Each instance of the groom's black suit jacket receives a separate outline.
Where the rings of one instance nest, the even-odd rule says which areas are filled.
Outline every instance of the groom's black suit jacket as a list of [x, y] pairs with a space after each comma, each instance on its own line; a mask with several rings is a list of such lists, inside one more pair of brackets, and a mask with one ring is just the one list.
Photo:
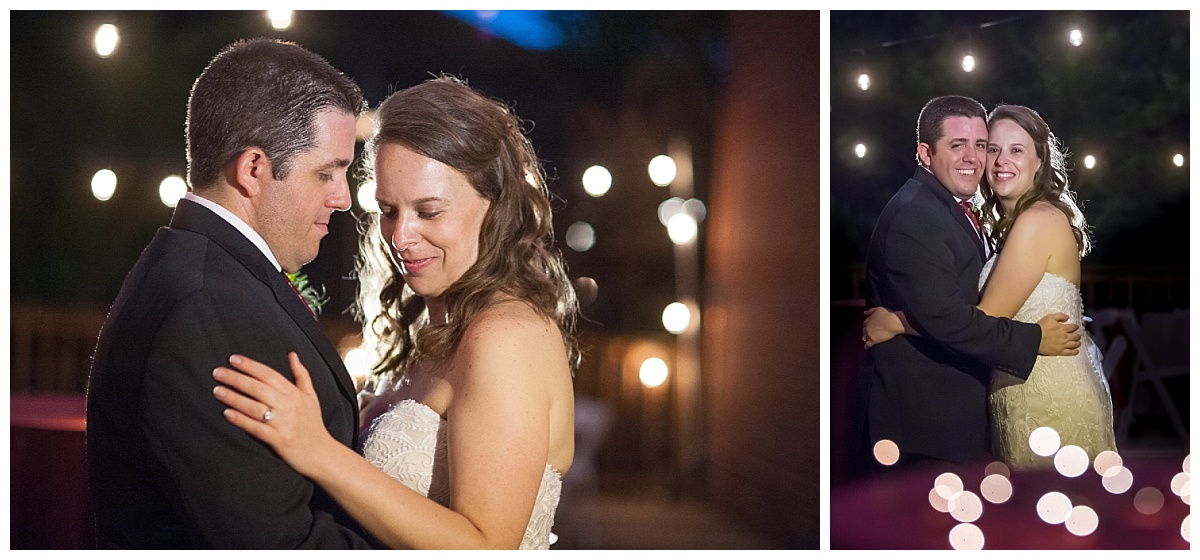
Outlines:
[[919, 168], [891, 199], [879, 217], [871, 237], [867, 259], [868, 307], [880, 306], [903, 311], [911, 324], [924, 336], [900, 336], [871, 348], [867, 353], [868, 385], [867, 428], [871, 444], [885, 438], [895, 442], [902, 453], [913, 453], [953, 462], [967, 462], [990, 456], [987, 404], [987, 387], [990, 368], [1003, 370], [1023, 379], [1029, 375], [1037, 355], [1041, 333], [1039, 325], [989, 317], [975, 307], [980, 301], [978, 282], [984, 259], [984, 247], [951, 193], [928, 170]]
[[355, 390], [341, 360], [307, 307], [262, 252], [230, 224], [200, 204], [181, 199], [169, 227], [160, 229], [127, 277], [101, 332], [89, 382], [87, 413], [88, 466], [101, 547], [166, 548], [360, 548], [369, 546], [353, 521], [324, 492], [288, 466], [266, 446], [223, 419], [224, 405], [213, 397], [213, 368], [227, 364], [234, 352], [256, 359], [291, 377], [286, 353], [294, 350], [310, 372], [327, 429], [338, 441], [354, 447], [359, 428]]

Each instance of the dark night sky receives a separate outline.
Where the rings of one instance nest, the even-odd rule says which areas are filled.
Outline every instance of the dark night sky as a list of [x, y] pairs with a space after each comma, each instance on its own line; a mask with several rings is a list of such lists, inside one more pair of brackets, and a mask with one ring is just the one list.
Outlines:
[[[238, 38], [266, 36], [294, 41], [324, 57], [359, 83], [373, 109], [391, 92], [444, 72], [461, 76], [489, 96], [512, 103], [518, 116], [532, 123], [530, 137], [551, 178], [556, 207], [555, 228], [560, 242], [569, 224], [582, 219], [596, 227], [598, 240], [593, 250], [578, 254], [561, 243], [572, 277], [593, 276], [600, 286], [600, 297], [585, 311], [590, 318], [610, 328], [662, 330], [658, 319], [664, 306], [674, 300], [670, 242], [655, 213], [667, 193], [652, 184], [644, 168], [652, 156], [666, 152], [669, 138], [678, 133], [690, 139], [695, 154], [697, 196], [707, 193], [713, 113], [727, 65], [723, 14], [716, 12], [552, 12], [548, 18], [563, 32], [564, 44], [556, 50], [529, 51], [439, 12], [297, 12], [292, 29], [274, 31], [261, 11], [219, 12], [171, 11], [41, 12], [15, 11], [11, 13], [11, 301], [107, 306], [143, 247], [172, 214], [156, 195], [159, 181], [168, 174], [185, 175], [184, 117], [190, 85], [215, 53]], [[345, 212], [336, 216], [319, 258], [305, 270], [334, 297], [329, 310], [348, 307], [354, 285], [348, 278], [356, 241], [354, 218]], [[605, 164], [615, 177], [612, 191], [596, 200], [584, 194], [579, 177], [592, 164]], [[90, 45], [97, 25], [108, 22], [121, 28], [121, 43], [115, 56], [101, 60]], [[104, 166], [119, 174], [118, 192], [106, 203], [91, 197], [90, 176]]]
[[[1038, 111], [1069, 149], [1072, 186], [1077, 190], [1097, 243], [1083, 264], [1188, 266], [1190, 156], [1189, 151], [1189, 16], [1187, 12], [831, 12], [830, 18], [831, 34], [830, 120], [831, 266], [862, 262], [869, 233], [881, 208], [915, 168], [915, 121], [924, 102], [935, 96], [954, 93], [975, 97], [989, 110], [1002, 102], [1026, 105]], [[960, 62], [969, 49], [979, 65], [973, 73], [963, 72]], [[1072, 25], [1083, 30], [1084, 41], [1078, 48], [1067, 42]], [[871, 89], [862, 91], [855, 81], [864, 68], [871, 77]], [[1083, 158], [1090, 153], [1100, 162], [1093, 170], [1084, 169]], [[1178, 152], [1189, 158], [1184, 168], [1176, 167], [1170, 160]], [[854, 146], [861, 142], [869, 146], [865, 159], [854, 156]]]

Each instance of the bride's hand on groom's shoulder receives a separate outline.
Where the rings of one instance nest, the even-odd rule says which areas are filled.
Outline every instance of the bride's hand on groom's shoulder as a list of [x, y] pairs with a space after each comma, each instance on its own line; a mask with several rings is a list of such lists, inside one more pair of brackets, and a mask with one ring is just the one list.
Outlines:
[[268, 445], [300, 474], [307, 474], [318, 466], [329, 444], [340, 445], [330, 436], [323, 423], [319, 400], [313, 388], [309, 374], [295, 353], [289, 353], [288, 359], [295, 379], [294, 384], [271, 367], [244, 356], [231, 355], [229, 368], [219, 367], [214, 370], [213, 378], [220, 383], [214, 390], [214, 397], [229, 407], [223, 412], [227, 420]]
[[905, 332], [905, 327], [899, 316], [895, 313], [883, 307], [875, 307], [864, 311], [864, 320], [862, 332], [862, 338], [865, 348], [870, 348], [877, 344], [888, 341], [896, 336]]

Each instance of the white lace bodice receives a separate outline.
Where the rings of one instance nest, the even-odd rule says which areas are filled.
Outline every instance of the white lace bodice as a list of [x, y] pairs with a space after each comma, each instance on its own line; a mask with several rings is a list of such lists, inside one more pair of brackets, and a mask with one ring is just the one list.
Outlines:
[[[989, 395], [989, 408], [992, 418], [993, 446], [996, 456], [1015, 469], [1053, 469], [1053, 458], [1037, 455], [1030, 449], [1029, 436], [1038, 427], [1050, 427], [1058, 433], [1062, 445], [1079, 445], [1093, 460], [1102, 450], [1116, 450], [1110, 392], [1101, 366], [1102, 355], [1083, 327], [1083, 304], [1079, 289], [1067, 279], [1047, 272], [1013, 318], [1021, 322], [1034, 323], [1048, 314], [1058, 312], [1067, 314], [1070, 322], [1078, 326], [1082, 337], [1080, 354], [1073, 356], [1038, 356], [1028, 378], [1024, 380], [1000, 371], [993, 372]], [[982, 290], [995, 262], [994, 257], [986, 263], [981, 274], [980, 285]]]
[[[365, 458], [374, 465], [400, 482], [444, 506], [449, 507], [449, 490], [445, 419], [429, 407], [414, 400], [408, 399], [398, 402], [374, 420], [364, 434], [362, 451]], [[555, 511], [561, 494], [561, 476], [548, 463], [544, 471], [531, 518], [521, 543], [520, 549], [548, 549]]]

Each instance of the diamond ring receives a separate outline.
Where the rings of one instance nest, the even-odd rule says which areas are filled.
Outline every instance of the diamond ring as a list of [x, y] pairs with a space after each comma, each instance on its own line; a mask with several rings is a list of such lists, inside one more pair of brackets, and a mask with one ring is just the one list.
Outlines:
[[273, 411], [269, 408], [263, 413], [262, 420], [263, 423], [269, 423], [273, 416]]

